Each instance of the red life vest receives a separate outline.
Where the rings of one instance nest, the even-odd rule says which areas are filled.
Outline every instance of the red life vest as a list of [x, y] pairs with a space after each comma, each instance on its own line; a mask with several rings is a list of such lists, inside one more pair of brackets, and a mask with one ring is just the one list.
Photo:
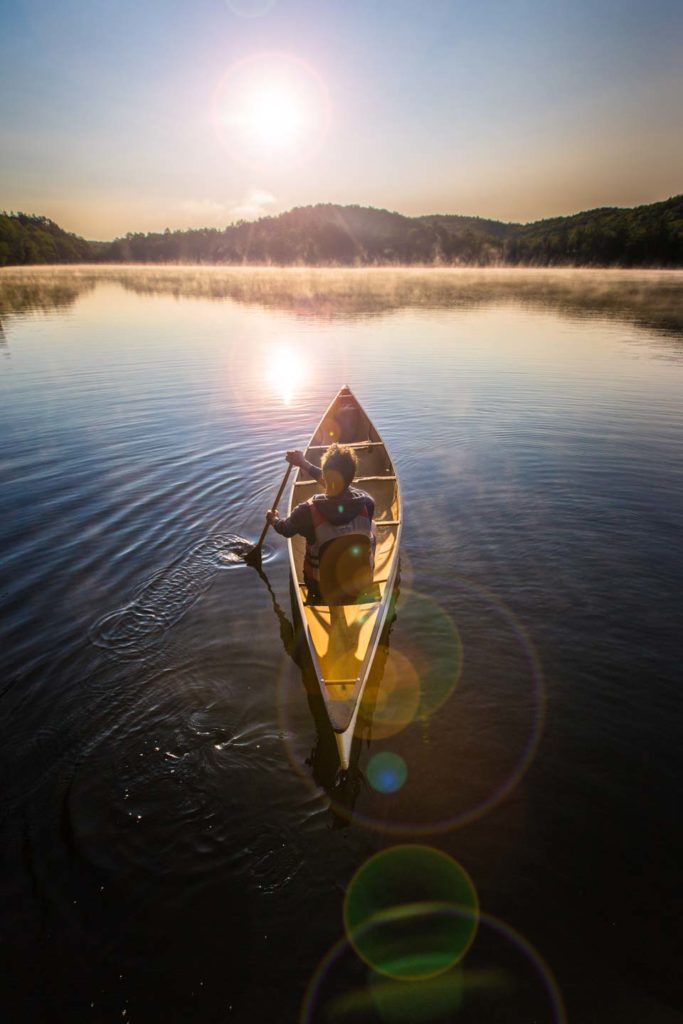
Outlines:
[[304, 561], [304, 575], [316, 583], [320, 584], [320, 554], [325, 544], [336, 539], [355, 535], [365, 538], [369, 541], [370, 565], [370, 571], [374, 566], [374, 556], [375, 538], [372, 522], [365, 504], [362, 509], [354, 518], [343, 524], [332, 523], [323, 516], [314, 499], [309, 499], [308, 503], [310, 507], [313, 526], [315, 534], [315, 543], [311, 544], [307, 539]]

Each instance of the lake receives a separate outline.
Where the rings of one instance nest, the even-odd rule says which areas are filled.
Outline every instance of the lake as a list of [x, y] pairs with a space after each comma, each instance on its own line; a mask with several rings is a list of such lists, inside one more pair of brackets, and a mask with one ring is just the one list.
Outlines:
[[[0, 271], [0, 478], [2, 806], [2, 1004], [12, 1022], [410, 1022], [681, 1022], [680, 946], [681, 634], [683, 611], [683, 275], [675, 272], [234, 269], [125, 267], [7, 268]], [[284, 450], [304, 445], [341, 385], [350, 385], [387, 442], [401, 482], [405, 517], [396, 615], [367, 689], [348, 776], [339, 776], [335, 744], [305, 663], [295, 656], [286, 543], [269, 534], [261, 577], [240, 558], [246, 542], [255, 542], [284, 472]], [[435, 856], [470, 879], [480, 908], [472, 944], [460, 961], [436, 976], [399, 980], [362, 959], [344, 932], [345, 894], [375, 856], [410, 843], [427, 868]], [[449, 943], [448, 921], [427, 914], [425, 936]], [[387, 755], [406, 776], [381, 783]]]

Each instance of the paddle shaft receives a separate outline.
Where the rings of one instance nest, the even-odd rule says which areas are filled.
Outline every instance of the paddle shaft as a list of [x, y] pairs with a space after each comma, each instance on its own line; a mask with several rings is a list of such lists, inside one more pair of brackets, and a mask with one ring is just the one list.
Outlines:
[[[279, 503], [285, 488], [292, 468], [292, 464], [289, 464], [277, 494], [271, 510], [275, 511]], [[254, 550], [260, 550], [269, 527], [271, 525], [268, 519], [267, 519]]]

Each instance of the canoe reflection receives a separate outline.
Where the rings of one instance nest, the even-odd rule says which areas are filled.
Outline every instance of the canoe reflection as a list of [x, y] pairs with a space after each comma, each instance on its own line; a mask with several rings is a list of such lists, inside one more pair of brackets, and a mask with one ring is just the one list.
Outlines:
[[310, 754], [305, 762], [310, 768], [314, 783], [326, 792], [331, 802], [332, 828], [344, 827], [351, 821], [356, 801], [361, 791], [368, 784], [358, 765], [363, 742], [369, 745], [371, 741], [373, 716], [389, 650], [391, 629], [396, 618], [395, 608], [400, 592], [400, 566], [392, 598], [392, 603], [363, 696], [348, 769], [344, 770], [340, 768], [337, 746], [311, 660], [291, 582], [292, 620], [284, 611], [263, 569], [257, 570], [269, 593], [273, 610], [277, 618], [283, 649], [299, 670], [316, 730], [316, 739]]

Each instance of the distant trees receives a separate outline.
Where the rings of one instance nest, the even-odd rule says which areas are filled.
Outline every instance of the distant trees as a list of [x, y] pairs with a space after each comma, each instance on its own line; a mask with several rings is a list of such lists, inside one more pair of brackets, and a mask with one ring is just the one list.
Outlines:
[[90, 243], [64, 231], [47, 218], [23, 214], [0, 214], [0, 264], [87, 262], [202, 263], [341, 266], [404, 265], [486, 266], [491, 265], [569, 266], [683, 266], [683, 195], [662, 202], [629, 210], [608, 208], [522, 225], [451, 215], [411, 218], [386, 210], [328, 204], [299, 208], [254, 222], [239, 221], [222, 230], [211, 228], [128, 234], [110, 243]]
[[94, 258], [89, 243], [76, 235], [67, 233], [47, 217], [17, 213], [0, 212], [0, 265], [18, 265], [40, 263], [66, 263], [89, 262]]
[[666, 201], [628, 210], [609, 208], [585, 212], [566, 218], [558, 218], [518, 227], [505, 241], [502, 254], [504, 262], [515, 264], [605, 266], [683, 266], [683, 195]]

